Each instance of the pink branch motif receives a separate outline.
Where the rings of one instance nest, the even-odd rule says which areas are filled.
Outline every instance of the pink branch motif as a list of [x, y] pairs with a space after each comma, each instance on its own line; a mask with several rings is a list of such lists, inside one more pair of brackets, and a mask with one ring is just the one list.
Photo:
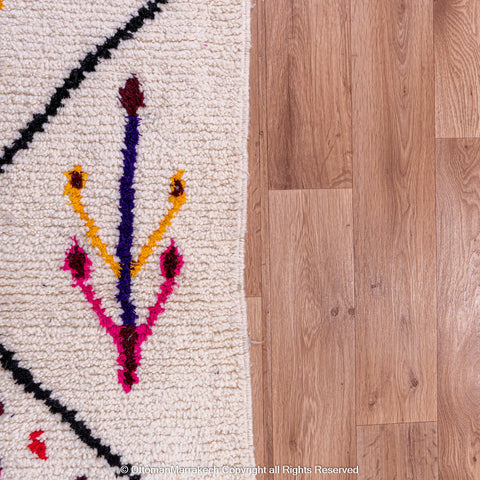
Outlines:
[[79, 245], [76, 238], [72, 238], [73, 244], [66, 252], [63, 270], [71, 272], [73, 282], [72, 286], [80, 288], [84, 296], [97, 316], [100, 324], [112, 338], [117, 348], [118, 354], [117, 362], [122, 368], [118, 370], [118, 378], [125, 392], [129, 393], [133, 385], [139, 381], [136, 371], [141, 361], [141, 345], [152, 333], [152, 329], [158, 318], [165, 310], [165, 305], [174, 288], [177, 284], [175, 279], [179, 274], [183, 265], [183, 257], [179, 253], [172, 238], [170, 245], [162, 254], [160, 258], [160, 270], [165, 280], [160, 288], [155, 305], [148, 308], [149, 313], [146, 324], [137, 325], [118, 325], [105, 313], [101, 299], [96, 297], [93, 287], [85, 282], [90, 280], [92, 272], [92, 263], [84, 249]]

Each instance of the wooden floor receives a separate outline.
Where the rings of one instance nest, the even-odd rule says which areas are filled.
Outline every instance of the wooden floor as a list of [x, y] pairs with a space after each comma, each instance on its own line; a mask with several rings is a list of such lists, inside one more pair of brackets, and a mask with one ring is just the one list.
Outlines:
[[[259, 474], [258, 479], [480, 480], [480, 0], [255, 0], [252, 11], [250, 171], [246, 282], [252, 361], [255, 448], [257, 466], [280, 466], [280, 474]], [[359, 467], [359, 474], [282, 473], [284, 466]]]

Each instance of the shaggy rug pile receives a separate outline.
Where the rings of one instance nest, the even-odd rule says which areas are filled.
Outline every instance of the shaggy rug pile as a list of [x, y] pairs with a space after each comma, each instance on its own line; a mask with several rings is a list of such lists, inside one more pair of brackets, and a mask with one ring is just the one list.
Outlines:
[[243, 279], [246, 218], [249, 40], [250, 4], [248, 0], [20, 0], [2, 0], [0, 8], [0, 480], [209, 479], [253, 479], [235, 467], [254, 466], [248, 343]]

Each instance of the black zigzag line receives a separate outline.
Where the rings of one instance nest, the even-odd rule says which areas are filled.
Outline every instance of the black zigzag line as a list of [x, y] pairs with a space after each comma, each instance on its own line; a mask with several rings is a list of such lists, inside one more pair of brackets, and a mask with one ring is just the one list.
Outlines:
[[15, 140], [11, 146], [4, 146], [3, 156], [0, 157], [0, 173], [4, 172], [3, 167], [8, 164], [11, 164], [15, 155], [21, 150], [28, 149], [29, 145], [32, 141], [36, 133], [44, 131], [44, 127], [45, 123], [49, 122], [49, 118], [54, 117], [63, 105], [62, 101], [70, 97], [70, 91], [78, 89], [85, 78], [85, 73], [91, 72], [95, 71], [97, 65], [101, 59], [107, 59], [111, 57], [111, 51], [117, 48], [122, 41], [133, 37], [133, 34], [139, 30], [147, 19], [154, 19], [157, 12], [161, 12], [160, 4], [166, 4], [169, 0], [150, 0], [142, 7], [138, 11], [123, 27], [118, 29], [114, 35], [106, 39], [103, 44], [96, 46], [96, 50], [88, 53], [85, 56], [80, 62], [80, 67], [72, 69], [68, 77], [63, 80], [62, 86], [56, 88], [54, 93], [45, 107], [44, 112], [34, 114], [27, 126], [19, 131], [19, 137]]
[[15, 353], [6, 349], [0, 342], [0, 364], [3, 369], [12, 373], [13, 378], [16, 383], [22, 386], [26, 393], [32, 393], [35, 399], [42, 401], [48, 408], [53, 415], [59, 414], [62, 422], [67, 423], [79, 439], [86, 445], [96, 451], [98, 457], [104, 458], [112, 468], [117, 469], [116, 476], [126, 476], [131, 480], [141, 480], [140, 475], [131, 475], [132, 465], [123, 462], [121, 456], [112, 452], [109, 446], [102, 443], [101, 439], [94, 437], [91, 430], [86, 426], [85, 422], [76, 419], [78, 412], [63, 405], [59, 401], [52, 397], [52, 391], [45, 388], [39, 383], [35, 382], [32, 373], [26, 368], [19, 366], [19, 361], [13, 358]]

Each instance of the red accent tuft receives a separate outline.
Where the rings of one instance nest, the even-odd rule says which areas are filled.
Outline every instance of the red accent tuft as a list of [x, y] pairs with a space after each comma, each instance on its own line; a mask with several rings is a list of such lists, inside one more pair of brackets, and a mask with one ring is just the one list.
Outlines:
[[78, 476], [76, 480], [87, 480], [87, 478], [84, 474], [84, 476], [79, 477]]
[[135, 75], [131, 75], [133, 76], [127, 80], [124, 88], [119, 88], [120, 99], [122, 106], [126, 109], [128, 116], [138, 117], [137, 111], [139, 107], [145, 107], [144, 100], [144, 93], [140, 89], [140, 83], [138, 79]]
[[3, 415], [4, 411], [4, 405], [1, 401], [0, 403], [0, 416]]
[[46, 447], [45, 442], [37, 439], [45, 432], [41, 430], [30, 433], [29, 437], [31, 442], [28, 447], [32, 453], [36, 454], [39, 459], [46, 460], [49, 458], [46, 455]]

